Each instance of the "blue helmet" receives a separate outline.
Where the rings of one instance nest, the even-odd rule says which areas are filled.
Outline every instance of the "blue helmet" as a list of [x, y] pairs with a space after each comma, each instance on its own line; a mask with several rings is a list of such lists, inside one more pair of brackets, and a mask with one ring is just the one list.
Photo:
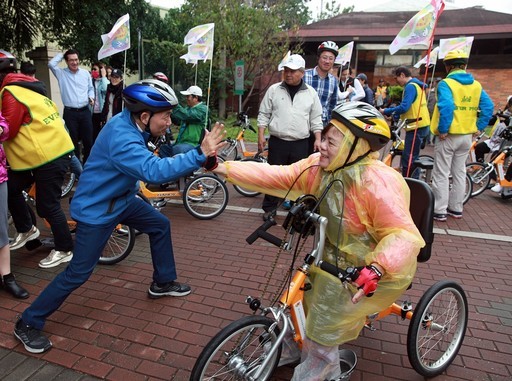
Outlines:
[[125, 102], [125, 106], [130, 112], [135, 113], [145, 111], [149, 111], [155, 113], [169, 110], [178, 105], [178, 100], [172, 88], [161, 81], [153, 79], [146, 79], [137, 82], [127, 87], [123, 91], [123, 97]]

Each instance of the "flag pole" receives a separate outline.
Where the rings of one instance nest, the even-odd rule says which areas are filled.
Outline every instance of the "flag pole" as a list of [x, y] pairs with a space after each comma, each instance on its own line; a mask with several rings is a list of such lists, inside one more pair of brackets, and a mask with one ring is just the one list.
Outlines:
[[212, 57], [210, 60], [210, 67], [208, 83], [207, 98], [207, 117], [205, 121], [205, 128], [208, 129], [209, 111], [209, 104], [210, 96], [212, 71], [213, 63], [213, 54]]
[[[428, 78], [428, 71], [430, 63], [430, 56], [432, 49], [434, 41], [435, 32], [438, 22], [440, 13], [436, 6], [435, 11], [436, 15], [429, 42], [427, 53], [427, 59], [424, 77], [423, 76], [423, 81], [425, 85]], [[413, 153], [415, 144], [417, 137], [417, 133], [418, 129], [417, 128], [414, 130], [414, 134], [412, 142], [412, 146], [408, 160], [407, 171], [406, 177], [411, 175], [410, 171], [412, 164]], [[416, 118], [416, 126], [418, 123], [421, 109], [421, 105], [425, 91], [422, 91], [420, 95], [420, 101], [418, 107]], [[436, 72], [434, 68], [433, 73]]]
[[[123, 84], [123, 88], [127, 87], [126, 86], [126, 81], [124, 79], [126, 78], [126, 74], [127, 56], [127, 50], [125, 50], [124, 53], [124, 58], [123, 71], [124, 75]], [[124, 102], [120, 102], [123, 104], [124, 106]]]

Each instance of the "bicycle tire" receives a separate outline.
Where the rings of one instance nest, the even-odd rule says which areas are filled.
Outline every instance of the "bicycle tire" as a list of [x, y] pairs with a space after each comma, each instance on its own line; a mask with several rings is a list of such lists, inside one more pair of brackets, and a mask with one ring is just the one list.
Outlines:
[[113, 231], [107, 242], [107, 243], [98, 261], [99, 264], [112, 265], [120, 262], [126, 258], [131, 252], [134, 246], [136, 234], [134, 229], [122, 224], [118, 224]]
[[76, 180], [76, 175], [68, 170], [65, 175], [64, 177], [64, 181], [61, 188], [61, 198], [63, 198], [67, 196], [71, 191], [72, 190]]
[[204, 174], [193, 178], [186, 184], [183, 194], [183, 204], [188, 213], [197, 218], [203, 220], [213, 219], [222, 213], [228, 204], [229, 198], [227, 187], [223, 181], [214, 175]]
[[[233, 185], [234, 189], [240, 194], [246, 197], [255, 197], [261, 194], [261, 192], [253, 191], [249, 190], [237, 185]], [[242, 161], [264, 162], [265, 160], [262, 158], [249, 158], [245, 159], [240, 160]]]
[[473, 192], [473, 183], [469, 174], [466, 173], [465, 192], [463, 200], [463, 204], [466, 204], [469, 200], [470, 199]]
[[479, 195], [485, 191], [488, 187], [490, 183], [490, 174], [492, 170], [488, 170], [484, 164], [479, 162], [473, 162], [466, 164], [466, 173], [470, 176], [472, 183], [473, 188], [472, 190], [471, 197], [475, 197]]
[[230, 144], [227, 144], [219, 151], [217, 155], [221, 157], [225, 161], [230, 161], [237, 160], [238, 156], [237, 141], [235, 140], [230, 139], [225, 142]]
[[452, 362], [456, 356], [462, 344], [466, 331], [468, 316], [468, 306], [466, 296], [461, 286], [452, 280], [445, 280], [436, 283], [423, 294], [414, 312], [408, 329], [407, 342], [407, 351], [409, 360], [413, 368], [424, 377], [434, 377], [442, 373]]
[[[260, 365], [267, 355], [269, 347], [273, 346], [280, 332], [279, 328], [274, 320], [266, 316], [250, 315], [242, 318], [229, 324], [210, 340], [199, 356], [191, 372], [190, 381], [219, 380], [235, 379], [240, 380], [247, 380], [260, 369]], [[266, 381], [272, 376], [278, 364], [281, 354], [282, 346], [278, 347], [267, 367], [255, 381]]]

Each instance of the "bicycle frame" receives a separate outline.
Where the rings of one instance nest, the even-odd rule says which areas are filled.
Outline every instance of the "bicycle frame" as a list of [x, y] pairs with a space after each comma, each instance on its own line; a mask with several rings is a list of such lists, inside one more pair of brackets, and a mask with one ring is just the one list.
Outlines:
[[492, 162], [494, 169], [497, 173], [498, 180], [500, 185], [504, 187], [512, 187], [512, 181], [507, 181], [505, 178], [505, 170], [504, 166], [506, 158], [512, 154], [512, 146], [504, 148]]
[[[334, 268], [335, 275], [332, 270], [333, 266], [320, 260], [324, 247], [327, 222], [326, 218], [315, 213], [306, 212], [307, 220], [315, 224], [315, 241], [313, 250], [307, 254], [303, 263], [294, 274], [288, 288], [281, 296], [276, 306], [262, 309], [262, 315], [272, 314], [278, 325], [282, 325], [280, 334], [258, 371], [253, 376], [254, 380], [258, 378], [271, 360], [273, 355], [285, 338], [290, 330], [294, 341], [301, 350], [305, 334], [306, 315], [303, 306], [303, 299], [306, 288], [306, 282], [311, 266], [316, 266], [338, 277], [343, 284], [349, 282], [353, 272]], [[407, 302], [401, 306], [394, 303], [386, 309], [367, 317], [366, 327], [373, 330], [372, 323], [392, 314], [408, 320], [413, 319], [412, 306]], [[291, 227], [289, 238], [282, 246], [290, 250], [294, 236], [297, 232]], [[259, 236], [265, 239], [269, 237], [267, 232], [260, 232]], [[255, 299], [250, 297], [246, 300], [249, 304], [254, 303]]]
[[[306, 281], [313, 265], [334, 276], [345, 286], [354, 279], [359, 269], [352, 267], [340, 269], [333, 265], [321, 261], [325, 239], [327, 219], [313, 212], [318, 202], [314, 196], [306, 195], [296, 201], [282, 225], [287, 232], [285, 241], [267, 232], [270, 227], [276, 224], [274, 220], [268, 220], [245, 240], [251, 245], [258, 237], [284, 250], [291, 251], [302, 247], [303, 240], [314, 233], [314, 246], [305, 256], [303, 264], [294, 272], [287, 288], [269, 307], [262, 306], [260, 300], [249, 296], [246, 300], [252, 310], [258, 314], [244, 317], [231, 323], [214, 336], [200, 354], [191, 372], [190, 381], [220, 380], [231, 379], [254, 381], [268, 381], [278, 365], [283, 347], [293, 340], [301, 349], [305, 333], [306, 318], [302, 304], [304, 293], [312, 286]], [[451, 280], [443, 280], [430, 287], [420, 299], [413, 314], [411, 302], [405, 302], [400, 306], [394, 303], [389, 307], [366, 318], [366, 327], [373, 329], [372, 322], [392, 314], [410, 320], [407, 337], [407, 354], [412, 367], [423, 376], [432, 377], [439, 375], [449, 366], [457, 354], [464, 338], [468, 316], [467, 298], [461, 286]], [[424, 207], [418, 206], [411, 209], [416, 217], [415, 222], [429, 245], [432, 241], [432, 230], [433, 196], [429, 188], [418, 180], [409, 179], [409, 186], [416, 190], [423, 200], [429, 200]], [[348, 376], [353, 368], [341, 371]], [[301, 237], [297, 242], [293, 242], [297, 233]], [[428, 197], [424, 192], [431, 193]]]

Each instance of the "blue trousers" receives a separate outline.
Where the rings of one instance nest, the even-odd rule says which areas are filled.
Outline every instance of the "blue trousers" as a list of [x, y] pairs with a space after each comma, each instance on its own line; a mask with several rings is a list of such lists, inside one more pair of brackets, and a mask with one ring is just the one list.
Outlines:
[[79, 222], [77, 226], [75, 241], [75, 247], [73, 257], [64, 271], [57, 275], [52, 281], [23, 313], [22, 318], [25, 323], [37, 329], [43, 329], [47, 317], [57, 310], [71, 293], [89, 279], [114, 228], [119, 222], [132, 227], [144, 233], [148, 234], [153, 265], [153, 280], [158, 283], [164, 283], [172, 281], [177, 278], [172, 246], [170, 223], [169, 219], [140, 199], [134, 197], [125, 211], [120, 215], [116, 221], [106, 225], [95, 225]]
[[[415, 178], [419, 178], [419, 172], [413, 173], [409, 173], [409, 163], [411, 152], [412, 150], [412, 157], [411, 166], [414, 161], [418, 158], [421, 146], [424, 139], [426, 139], [426, 136], [429, 132], [429, 127], [424, 127], [416, 130], [416, 138], [415, 135], [415, 130], [410, 131], [406, 132], [405, 137], [404, 148], [401, 159], [402, 174], [405, 178], [407, 176]], [[413, 140], [414, 142], [414, 148], [413, 145]]]

